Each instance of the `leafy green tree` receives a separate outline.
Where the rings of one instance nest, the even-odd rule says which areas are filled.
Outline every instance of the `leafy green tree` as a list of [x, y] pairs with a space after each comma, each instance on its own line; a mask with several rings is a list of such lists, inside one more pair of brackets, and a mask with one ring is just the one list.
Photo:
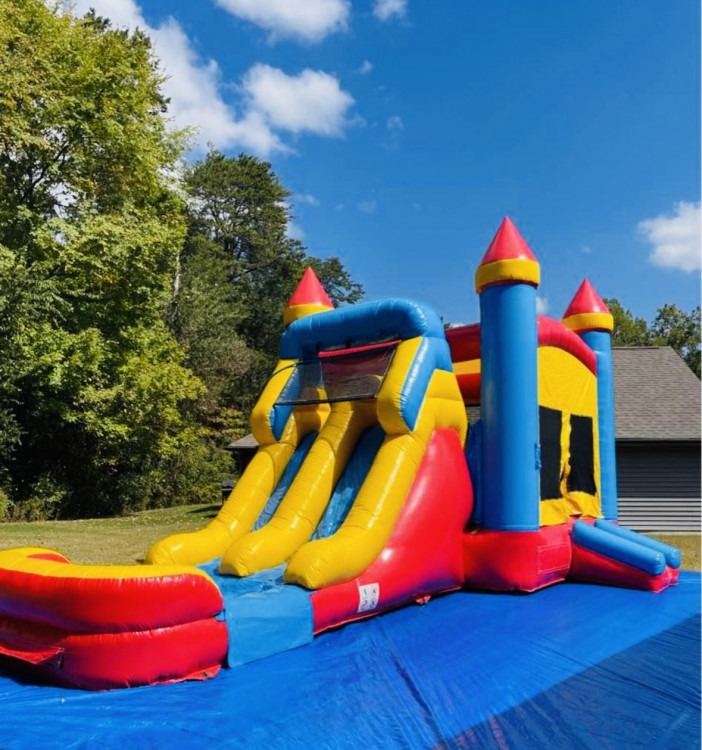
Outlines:
[[[179, 339], [190, 354], [189, 362], [196, 373], [208, 382], [204, 359], [196, 355], [198, 344], [191, 334], [194, 319], [205, 321], [213, 317], [227, 322], [218, 328], [218, 346], [228, 354], [227, 371], [222, 370], [223, 384], [229, 377], [229, 391], [220, 389], [221, 404], [230, 403], [245, 412], [249, 409], [274, 365], [282, 324], [283, 310], [307, 265], [312, 265], [334, 302], [340, 304], [357, 301], [363, 295], [362, 287], [353, 280], [338, 258], [319, 259], [308, 256], [302, 243], [288, 236], [290, 192], [284, 188], [268, 163], [244, 154], [232, 158], [211, 150], [203, 160], [192, 165], [184, 179], [191, 198], [189, 205], [189, 228], [181, 260], [181, 279], [174, 317]], [[185, 297], [187, 289], [199, 291], [187, 301]], [[219, 312], [205, 313], [214, 304]]]
[[168, 180], [183, 146], [183, 135], [166, 130], [160, 78], [148, 38], [140, 32], [117, 31], [92, 13], [79, 20], [37, 0], [0, 0], [0, 347], [4, 353], [0, 373], [0, 483], [16, 516], [100, 514], [170, 502], [173, 498], [172, 466], [199, 438], [188, 411], [204, 387], [183, 364], [183, 353], [166, 324], [165, 313], [170, 299], [178, 252], [185, 234], [184, 205]]
[[332, 257], [324, 259], [319, 259], [312, 257], [307, 257], [303, 265], [311, 265], [331, 300], [337, 306], [345, 304], [351, 304], [360, 300], [364, 294], [362, 285], [354, 281], [351, 276], [338, 257]]
[[700, 378], [700, 306], [686, 313], [673, 304], [667, 304], [659, 308], [653, 321], [650, 325], [643, 319], [636, 317], [615, 298], [607, 298], [605, 302], [614, 318], [613, 345], [618, 346], [670, 346], [677, 351], [696, 375]]
[[613, 316], [614, 320], [613, 345], [618, 346], [646, 346], [651, 344], [651, 337], [647, 322], [643, 319], [635, 316], [631, 311], [623, 306], [617, 298], [605, 298], [605, 303]]
[[651, 334], [654, 342], [669, 345], [677, 351], [696, 375], [700, 378], [700, 305], [693, 309], [690, 313], [686, 313], [673, 304], [666, 304], [658, 310], [655, 318], [651, 326]]

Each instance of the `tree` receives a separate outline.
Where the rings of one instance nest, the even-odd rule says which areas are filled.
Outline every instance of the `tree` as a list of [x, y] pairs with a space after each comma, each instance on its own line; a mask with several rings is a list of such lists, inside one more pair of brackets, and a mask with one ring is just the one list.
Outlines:
[[614, 318], [613, 345], [618, 346], [670, 346], [677, 351], [696, 375], [700, 378], [700, 307], [698, 306], [689, 313], [682, 312], [675, 304], [667, 304], [659, 308], [653, 321], [650, 325], [643, 319], [636, 317], [615, 298], [607, 298], [605, 302]]
[[[312, 265], [334, 302], [340, 304], [357, 301], [363, 294], [362, 286], [355, 282], [338, 258], [319, 259], [308, 256], [303, 244], [289, 237], [287, 231], [291, 217], [288, 203], [291, 193], [284, 188], [268, 163], [244, 154], [232, 159], [217, 151], [210, 151], [203, 160], [192, 165], [184, 179], [190, 195], [188, 232], [182, 256], [181, 284], [174, 317], [179, 338], [190, 355], [189, 361], [195, 372], [207, 381], [207, 375], [193, 357], [198, 346], [187, 332], [194, 318], [205, 320], [204, 309], [216, 303], [220, 318], [228, 323], [220, 328], [219, 346], [233, 354], [229, 362], [230, 389], [220, 394], [244, 412], [252, 405], [274, 364], [282, 325], [283, 310], [307, 265]], [[197, 288], [199, 294], [186, 302], [184, 290]]]
[[695, 307], [690, 313], [683, 312], [675, 304], [666, 304], [658, 310], [655, 318], [651, 326], [651, 333], [654, 343], [661, 343], [670, 346], [676, 350], [696, 375], [700, 378], [700, 340], [701, 336], [700, 323], [700, 306]]
[[305, 262], [311, 265], [331, 300], [337, 306], [358, 302], [363, 296], [363, 289], [362, 285], [354, 281], [349, 273], [345, 268], [338, 257], [333, 257], [322, 259], [310, 257]]
[[183, 202], [168, 181], [183, 146], [183, 135], [166, 130], [160, 77], [148, 38], [140, 32], [117, 31], [93, 12], [78, 20], [38, 0], [0, 0], [0, 347], [3, 352], [0, 392], [1, 455], [0, 484], [16, 516], [102, 514], [171, 501], [171, 465], [198, 437], [187, 410], [202, 392], [202, 385], [183, 364], [183, 353], [166, 324], [165, 313], [171, 294], [176, 255], [185, 233]]
[[605, 298], [604, 301], [614, 318], [613, 345], [618, 346], [645, 346], [651, 344], [651, 336], [648, 327], [648, 325], [644, 319], [636, 317], [629, 309], [623, 307], [617, 298]]

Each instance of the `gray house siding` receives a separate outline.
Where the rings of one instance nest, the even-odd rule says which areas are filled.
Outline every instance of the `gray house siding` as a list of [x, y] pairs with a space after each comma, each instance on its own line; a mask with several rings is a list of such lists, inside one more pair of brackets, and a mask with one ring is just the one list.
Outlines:
[[619, 516], [622, 524], [638, 531], [656, 531], [699, 532], [701, 522], [700, 499], [702, 495], [701, 478], [700, 443], [696, 442], [645, 442], [627, 441], [617, 443], [617, 462], [619, 505]]

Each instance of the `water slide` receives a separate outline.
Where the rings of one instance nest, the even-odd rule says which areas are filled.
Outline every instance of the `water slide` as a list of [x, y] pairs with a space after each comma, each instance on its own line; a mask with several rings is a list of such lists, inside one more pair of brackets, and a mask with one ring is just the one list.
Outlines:
[[255, 580], [269, 593], [288, 583], [308, 591], [306, 608], [311, 601], [314, 632], [441, 591], [458, 588], [462, 584], [461, 533], [472, 508], [471, 487], [462, 453], [466, 427], [465, 409], [453, 372], [441, 321], [432, 310], [405, 300], [386, 300], [305, 317], [292, 324], [282, 337], [279, 363], [253, 411], [251, 425], [260, 448], [216, 518], [199, 531], [171, 536], [156, 543], [148, 553], [148, 563], [205, 565], [219, 583], [224, 575], [251, 579], [240, 584], [222, 583], [236, 598], [249, 593]]
[[[313, 590], [360, 574], [378, 555], [386, 542], [412, 485], [433, 432], [449, 428], [463, 443], [466, 427], [465, 409], [452, 372], [452, 364], [439, 319], [426, 308], [400, 300], [388, 300], [303, 318], [285, 332], [281, 345], [281, 360], [252, 413], [252, 429], [261, 447], [217, 517], [202, 530], [161, 540], [148, 552], [149, 563], [201, 563], [221, 556], [221, 572], [243, 576], [289, 561], [285, 578]], [[346, 489], [356, 495], [347, 515], [331, 535], [331, 524], [311, 542], [326, 510], [329, 518], [338, 508], [329, 508], [337, 484], [352, 464], [358, 486]], [[264, 525], [256, 524], [262, 514], [269, 517]]]
[[[0, 551], [0, 654], [53, 681], [84, 688], [99, 689], [212, 677], [223, 664], [233, 666], [305, 644], [323, 630], [442, 592], [465, 587], [502, 591], [532, 591], [569, 579], [660, 591], [679, 580], [679, 551], [621, 528], [617, 520], [611, 349], [612, 315], [585, 281], [560, 322], [535, 315], [539, 264], [510, 221], [504, 221], [476, 273], [476, 287], [481, 297], [481, 324], [445, 331], [436, 313], [412, 301], [391, 299], [336, 310], [309, 268], [285, 310], [279, 362], [251, 415], [252, 430], [261, 447], [215, 519], [198, 531], [170, 536], [154, 544], [142, 566], [76, 566], [57, 551], [35, 548]], [[464, 403], [481, 405], [481, 419], [472, 426], [465, 459], [466, 416]]]

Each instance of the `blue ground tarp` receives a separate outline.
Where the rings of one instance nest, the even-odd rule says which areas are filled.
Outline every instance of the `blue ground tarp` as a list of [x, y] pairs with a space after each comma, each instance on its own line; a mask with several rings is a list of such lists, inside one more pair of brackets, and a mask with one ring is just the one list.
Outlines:
[[363, 748], [435, 748], [615, 750], [646, 748], [689, 750], [700, 747], [700, 575], [683, 572], [679, 586], [657, 594], [581, 584], [560, 584], [528, 596], [459, 592], [321, 635], [307, 646], [220, 673], [210, 681], [95, 693], [26, 684], [0, 675], [0, 749], [65, 750], [100, 747], [109, 750], [263, 748]]

